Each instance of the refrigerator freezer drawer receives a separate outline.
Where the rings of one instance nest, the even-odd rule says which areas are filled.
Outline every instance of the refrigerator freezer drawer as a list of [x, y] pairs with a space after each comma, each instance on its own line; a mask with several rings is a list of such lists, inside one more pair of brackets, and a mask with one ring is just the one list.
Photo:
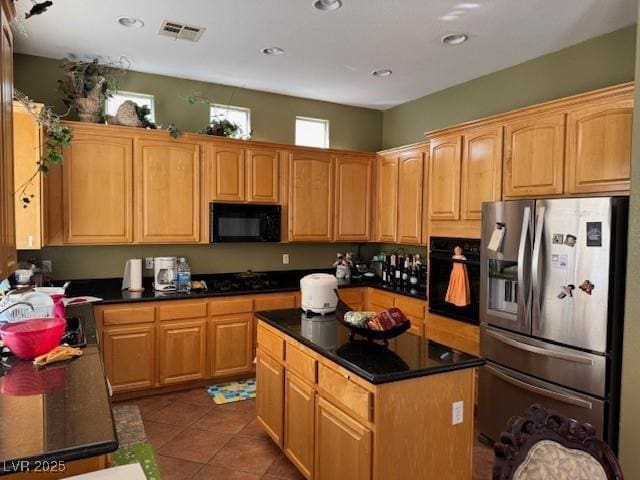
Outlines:
[[496, 363], [570, 388], [604, 398], [606, 392], [606, 357], [555, 345], [535, 339], [482, 325], [481, 330], [481, 350], [482, 356]]
[[587, 422], [594, 426], [598, 437], [606, 441], [603, 437], [605, 418], [605, 401], [571, 391], [498, 366], [489, 362], [480, 369], [479, 405], [479, 432], [495, 442], [512, 416], [519, 415], [526, 411], [532, 404], [538, 404], [546, 408], [582, 422]]

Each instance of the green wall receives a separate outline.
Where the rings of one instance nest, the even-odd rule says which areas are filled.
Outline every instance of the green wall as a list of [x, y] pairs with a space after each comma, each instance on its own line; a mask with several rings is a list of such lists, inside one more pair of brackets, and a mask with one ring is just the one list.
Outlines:
[[[227, 86], [166, 76], [129, 71], [121, 79], [120, 90], [151, 94], [155, 95], [156, 121], [166, 127], [171, 122], [185, 131], [198, 131], [207, 125], [209, 118], [209, 107], [203, 104], [191, 105], [184, 99], [188, 96], [197, 93], [216, 103], [233, 105], [251, 108], [251, 120], [253, 131], [253, 139], [294, 144], [295, 135], [294, 127], [296, 115], [330, 120], [330, 144], [332, 148], [368, 151], [380, 151], [382, 134], [382, 115], [381, 111]], [[56, 84], [62, 73], [57, 60], [34, 56], [17, 54], [14, 58], [15, 87], [36, 101], [55, 107], [56, 113], [65, 111]]]
[[[640, 89], [636, 89], [631, 173], [630, 212], [636, 212], [629, 217], [629, 242], [627, 260], [627, 273], [622, 375], [622, 388], [619, 453], [623, 468], [625, 478], [633, 479], [640, 478], [640, 458], [638, 454], [640, 446], [640, 290], [640, 224], [640, 217], [637, 213], [640, 208]], [[640, 79], [640, 34], [636, 53], [636, 77]]]
[[[201, 245], [78, 246], [70, 247], [47, 247], [40, 251], [19, 251], [19, 259], [50, 259], [53, 263], [53, 276], [58, 279], [106, 278], [122, 276], [125, 262], [128, 258], [140, 258], [156, 256], [185, 256], [194, 274], [236, 272], [250, 269], [256, 271], [325, 268], [330, 268], [335, 260], [337, 252], [357, 252], [358, 245], [348, 244], [268, 244], [232, 243], [230, 244]], [[291, 257], [288, 265], [282, 265], [282, 256], [286, 252]]]
[[634, 76], [636, 25], [580, 43], [553, 53], [472, 80], [420, 98], [385, 111], [383, 118], [383, 148], [389, 148], [424, 140], [424, 132], [546, 101], [633, 80]]

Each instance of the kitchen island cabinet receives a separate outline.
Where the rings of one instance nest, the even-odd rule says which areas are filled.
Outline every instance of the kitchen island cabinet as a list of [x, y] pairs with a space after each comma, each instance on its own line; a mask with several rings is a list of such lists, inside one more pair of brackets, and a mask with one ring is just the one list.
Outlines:
[[[322, 329], [306, 327], [304, 317], [297, 308], [258, 313], [257, 413], [259, 422], [306, 478], [328, 480], [342, 479], [379, 480], [394, 478], [425, 478], [470, 479], [473, 431], [474, 371], [484, 363], [478, 358], [406, 333], [390, 341], [388, 347], [362, 340], [348, 341], [348, 330], [331, 315], [323, 316]], [[452, 422], [453, 406], [462, 410], [461, 422]]]

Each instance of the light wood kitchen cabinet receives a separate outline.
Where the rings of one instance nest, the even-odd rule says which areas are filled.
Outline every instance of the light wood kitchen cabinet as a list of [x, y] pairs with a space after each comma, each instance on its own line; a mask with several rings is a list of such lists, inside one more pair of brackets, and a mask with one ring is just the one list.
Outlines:
[[279, 154], [277, 150], [273, 149], [249, 149], [246, 154], [247, 160], [247, 201], [257, 203], [278, 203], [279, 199]]
[[252, 313], [237, 313], [228, 315], [213, 316], [210, 320], [210, 334], [209, 349], [211, 356], [211, 376], [219, 376], [232, 375], [252, 371], [253, 354], [252, 343], [252, 333], [253, 317]]
[[631, 148], [634, 102], [632, 91], [605, 102], [585, 105], [569, 112], [567, 123], [567, 163], [565, 183], [565, 191], [569, 194], [585, 194], [605, 192], [625, 192], [629, 190], [630, 182]]
[[310, 479], [313, 473], [314, 447], [315, 388], [287, 371], [285, 378], [285, 400], [284, 423], [284, 444], [283, 448], [286, 454], [307, 479]]
[[536, 116], [527, 117], [507, 122], [505, 127], [504, 190], [504, 198], [525, 197], [532, 197], [563, 194], [566, 117], [564, 111]]
[[461, 179], [461, 220], [481, 220], [482, 210], [482, 203], [488, 201], [499, 201], [501, 197], [502, 180], [503, 132], [502, 126], [486, 126], [464, 132], [463, 143]]
[[208, 145], [206, 159], [209, 187], [209, 201], [236, 202], [242, 202], [246, 200], [245, 188], [246, 184], [245, 177], [245, 149], [241, 147]]
[[411, 244], [416, 245], [422, 243], [422, 230], [423, 182], [423, 173], [425, 152], [421, 150], [416, 150], [400, 154], [398, 168], [398, 190], [397, 239], [398, 243]]
[[336, 407], [322, 397], [319, 397], [316, 404], [315, 461], [315, 480], [334, 480], [338, 479], [367, 480], [371, 479], [373, 436], [370, 430]]
[[278, 362], [258, 349], [256, 360], [256, 388], [258, 393], [256, 397], [256, 411], [258, 421], [277, 445], [282, 448], [283, 444], [284, 388], [284, 367]]
[[13, 3], [4, 1], [0, 10], [0, 150], [0, 279], [4, 279], [15, 270], [17, 262], [15, 228], [14, 184], [13, 167], [13, 113], [13, 40], [11, 28], [9, 22], [16, 15]]
[[334, 209], [334, 162], [329, 153], [294, 151], [289, 155], [289, 181], [290, 185], [289, 194], [289, 241], [311, 241], [315, 242], [326, 241], [331, 241], [333, 237]]
[[425, 325], [425, 336], [431, 340], [474, 355], [479, 355], [480, 345], [480, 338], [479, 327], [468, 323], [444, 317], [431, 313], [427, 313]]
[[129, 243], [133, 241], [133, 179], [133, 138], [122, 136], [100, 135], [93, 131], [79, 131], [74, 129], [74, 139], [64, 152], [63, 177], [63, 190], [64, 244], [98, 244]]
[[159, 379], [161, 384], [179, 383], [207, 378], [206, 357], [206, 318], [198, 319], [162, 322], [158, 327], [159, 345]]
[[461, 154], [462, 135], [455, 135], [447, 137], [431, 139], [430, 143], [428, 203], [429, 209], [429, 220], [460, 220]]
[[378, 160], [377, 189], [377, 222], [376, 237], [377, 241], [382, 242], [395, 243], [397, 238], [398, 200], [398, 189], [399, 161], [396, 155], [381, 155]]
[[167, 140], [143, 140], [137, 141], [135, 167], [135, 209], [137, 218], [136, 240], [141, 243], [197, 243], [200, 239], [200, 163], [199, 144]]
[[[43, 178], [43, 174], [37, 170], [42, 153], [43, 129], [35, 120], [33, 116], [21, 103], [14, 101], [13, 106], [14, 175], [15, 209], [16, 249], [41, 249], [44, 241]], [[37, 112], [41, 111], [44, 105], [35, 104], [31, 107]], [[25, 209], [22, 199], [23, 195], [29, 198], [28, 205]]]
[[373, 178], [373, 161], [372, 157], [338, 156], [335, 161], [335, 183], [336, 187], [334, 240], [338, 241], [363, 242], [371, 240], [371, 213]]
[[105, 327], [102, 336], [102, 349], [105, 371], [114, 393], [149, 388], [157, 384], [156, 367], [156, 341], [154, 324], [140, 324], [136, 325], [122, 325]]

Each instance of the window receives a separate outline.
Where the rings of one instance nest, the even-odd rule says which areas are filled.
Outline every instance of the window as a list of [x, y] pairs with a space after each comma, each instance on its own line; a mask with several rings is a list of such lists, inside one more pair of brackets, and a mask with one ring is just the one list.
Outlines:
[[328, 120], [303, 117], [296, 117], [295, 138], [295, 144], [301, 146], [307, 146], [325, 148], [329, 148], [329, 122]]
[[216, 119], [220, 120], [225, 118], [234, 123], [240, 126], [240, 130], [233, 138], [247, 138], [251, 133], [250, 109], [246, 108], [227, 105], [212, 104], [210, 110], [210, 121]]
[[111, 115], [116, 115], [119, 106], [127, 100], [130, 100], [134, 102], [139, 106], [147, 105], [150, 109], [150, 114], [148, 117], [151, 122], [155, 122], [155, 116], [154, 95], [123, 91], [119, 91], [106, 101], [106, 114]]

